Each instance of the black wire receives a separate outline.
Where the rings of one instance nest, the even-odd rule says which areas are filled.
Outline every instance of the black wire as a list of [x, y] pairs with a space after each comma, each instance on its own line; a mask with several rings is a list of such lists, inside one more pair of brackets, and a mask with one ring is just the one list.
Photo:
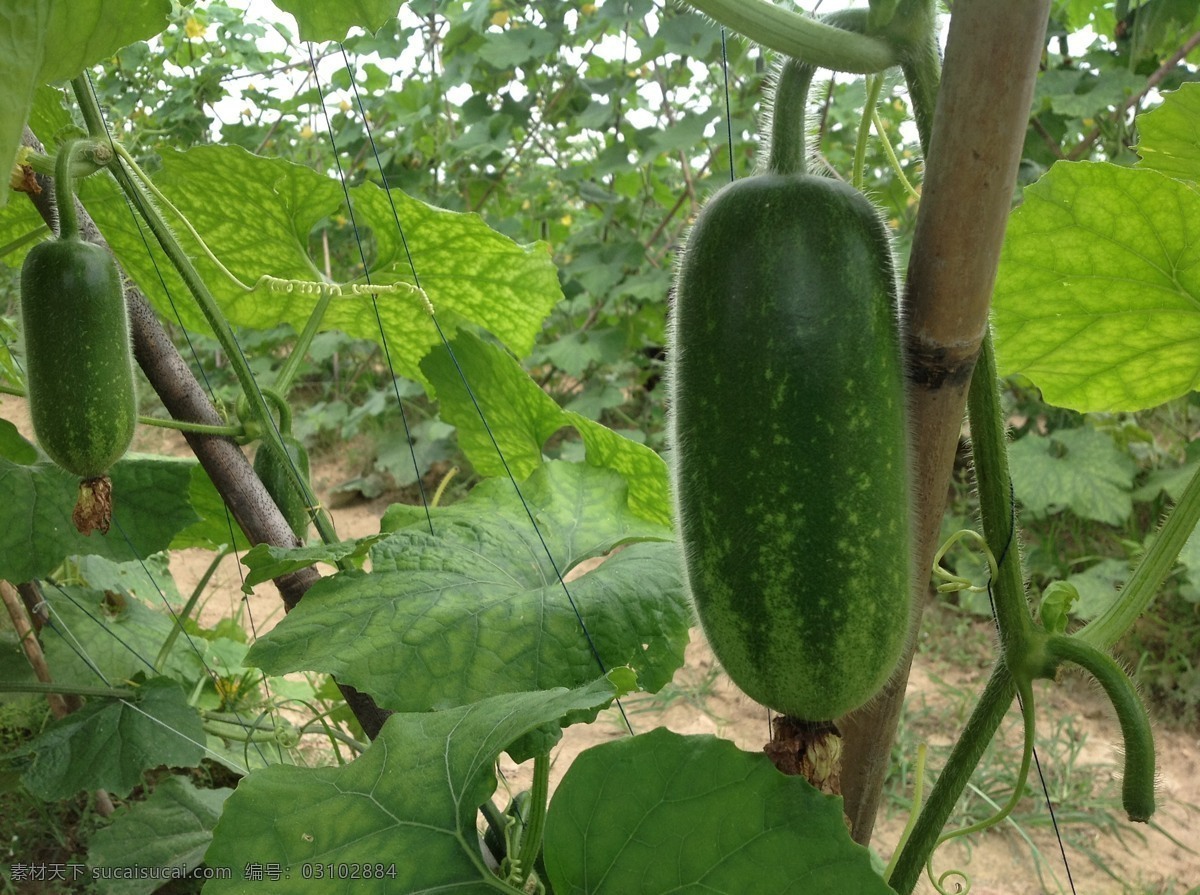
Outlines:
[[734, 151], [732, 129], [732, 119], [730, 95], [727, 49], [727, 36], [726, 29], [721, 27], [721, 57], [724, 82], [724, 95], [728, 153], [729, 159], [729, 179], [732, 183], [736, 178], [734, 163]]

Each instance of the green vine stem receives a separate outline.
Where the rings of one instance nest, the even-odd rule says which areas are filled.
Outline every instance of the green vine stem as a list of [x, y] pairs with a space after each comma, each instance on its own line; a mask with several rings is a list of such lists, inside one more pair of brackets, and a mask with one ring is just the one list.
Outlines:
[[75, 206], [76, 198], [72, 168], [72, 162], [78, 148], [83, 145], [79, 139], [72, 139], [67, 141], [60, 147], [56, 161], [55, 176], [55, 193], [58, 222], [58, 238], [65, 240], [80, 240], [79, 223]]
[[[993, 588], [998, 618], [1014, 632], [1025, 632], [1004, 642], [1006, 660], [998, 663], [927, 802], [900, 857], [891, 884], [902, 895], [911, 892], [959, 796], [1011, 705], [1016, 689], [1008, 661], [1009, 656], [1022, 675], [1047, 676], [1061, 660], [1073, 662], [1094, 675], [1114, 704], [1125, 740], [1126, 759], [1124, 805], [1131, 818], [1138, 819], [1153, 809], [1154, 752], [1148, 719], [1126, 674], [1102, 651], [1112, 646], [1145, 608], [1173, 566], [1179, 549], [1200, 520], [1200, 474], [1193, 476], [1150, 549], [1145, 554], [1118, 602], [1121, 606], [1100, 617], [1109, 619], [1104, 629], [1090, 623], [1074, 635], [1043, 636], [1033, 625], [1026, 600], [1014, 536], [1007, 554], [1000, 556]], [[996, 368], [989, 335], [985, 342], [972, 380], [969, 407], [977, 480], [985, 531], [992, 546], [1008, 544], [1013, 521], [1003, 418], [999, 413]], [[1119, 629], [1111, 619], [1124, 619], [1127, 626]], [[1024, 639], [1024, 651], [1015, 645]]]
[[1200, 470], [1191, 477], [1157, 535], [1146, 549], [1122, 591], [1120, 598], [1073, 636], [1102, 650], [1112, 647], [1147, 609], [1167, 576], [1173, 568], [1184, 545], [1200, 522]]
[[321, 293], [303, 330], [299, 335], [288, 357], [276, 375], [272, 386], [281, 394], [286, 396], [299, 371], [300, 366], [332, 300], [334, 294], [330, 291]]
[[[311, 489], [291, 463], [266, 401], [238, 344], [232, 329], [224, 317], [211, 293], [157, 209], [136, 178], [123, 165], [112, 165], [112, 172], [122, 190], [152, 231], [156, 239], [193, 296], [226, 355], [253, 414], [263, 425], [263, 442], [293, 474], [294, 484], [302, 494], [311, 495]], [[95, 136], [104, 134], [104, 126], [97, 100], [85, 75], [72, 80], [73, 90], [91, 134]], [[315, 514], [314, 523], [324, 543], [336, 543], [338, 538], [326, 514]], [[117, 146], [114, 151], [120, 154], [123, 150]]]
[[863, 26], [852, 31], [826, 23], [775, 4], [769, 0], [685, 0], [690, 6], [754, 42], [792, 57], [802, 59], [816, 67], [840, 71], [864, 74], [879, 72], [898, 64], [901, 60], [892, 45], [885, 40], [859, 33], [865, 30], [867, 10], [852, 11], [861, 18]]
[[[883, 87], [883, 78], [880, 74], [866, 77], [864, 106], [858, 129], [854, 153], [851, 181], [856, 190], [863, 191], [866, 151], [873, 118], [877, 116], [876, 107]], [[881, 130], [880, 137], [884, 137]]]
[[1048, 657], [1055, 662], [1065, 661], [1077, 664], [1097, 680], [1113, 705], [1121, 728], [1124, 763], [1122, 794], [1123, 806], [1131, 822], [1147, 822], [1155, 809], [1155, 748], [1149, 717], [1132, 681], [1126, 673], [1108, 654], [1077, 637], [1059, 634], [1046, 637], [1044, 648]]
[[535, 756], [530, 797], [530, 811], [522, 838], [517, 865], [518, 886], [525, 883], [534, 867], [537, 856], [541, 849], [549, 796], [549, 782], [550, 758], [548, 753]]
[[125, 688], [94, 687], [62, 683], [0, 681], [0, 693], [23, 693], [43, 695], [74, 695], [86, 697], [121, 699], [137, 699], [138, 691]]
[[233, 547], [225, 547], [216, 554], [195, 586], [186, 603], [178, 612], [172, 614], [174, 623], [163, 643], [155, 659], [154, 668], [161, 673], [165, 668], [168, 657], [180, 633], [184, 630], [183, 624], [186, 619], [190, 618], [207, 586], [222, 561], [233, 551]]

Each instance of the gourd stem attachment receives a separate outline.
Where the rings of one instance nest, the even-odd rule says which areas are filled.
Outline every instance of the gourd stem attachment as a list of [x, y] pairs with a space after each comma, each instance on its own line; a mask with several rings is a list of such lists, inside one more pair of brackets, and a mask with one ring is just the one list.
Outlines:
[[73, 160], [83, 141], [78, 139], [69, 139], [60, 147], [56, 161], [55, 184], [55, 196], [58, 216], [59, 232], [59, 239], [74, 240], [80, 239], [78, 218], [75, 206], [76, 200], [72, 170]]
[[806, 106], [809, 90], [815, 70], [812, 65], [794, 58], [787, 58], [780, 68], [773, 96], [767, 169], [771, 173], [783, 175], [801, 175], [806, 173]]
[[1129, 819], [1135, 822], [1147, 822], [1155, 809], [1155, 759], [1153, 738], [1149, 717], [1132, 681], [1116, 662], [1105, 652], [1072, 636], [1058, 634], [1047, 637], [1044, 646], [1047, 657], [1052, 660], [1072, 662], [1090, 673], [1101, 686], [1112, 703], [1122, 732], [1124, 759], [1122, 802]]

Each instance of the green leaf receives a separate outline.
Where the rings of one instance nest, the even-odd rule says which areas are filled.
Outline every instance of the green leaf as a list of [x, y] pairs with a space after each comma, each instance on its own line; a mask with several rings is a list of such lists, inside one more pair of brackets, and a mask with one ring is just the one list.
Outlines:
[[[146, 800], [130, 803], [115, 814], [110, 824], [96, 831], [89, 840], [88, 863], [95, 867], [122, 868], [179, 868], [190, 872], [201, 864], [224, 803], [233, 789], [198, 789], [182, 776], [172, 775], [159, 782]], [[162, 880], [134, 878], [112, 879], [105, 886], [106, 895], [150, 895], [162, 886]]]
[[[375, 247], [370, 279], [374, 284], [413, 283], [409, 258], [444, 327], [464, 319], [482, 325], [518, 354], [528, 353], [546, 315], [561, 296], [555, 269], [545, 245], [521, 246], [486, 226], [478, 216], [441, 210], [392, 189], [390, 195], [403, 228], [408, 252], [397, 229], [388, 193], [369, 182], [349, 190], [358, 229], [371, 232]], [[345, 213], [342, 185], [334, 178], [284, 160], [261, 158], [235, 146], [201, 146], [185, 152], [165, 152], [155, 183], [189, 219], [218, 258], [242, 282], [251, 287], [264, 275], [313, 282], [321, 280], [323, 266], [310, 253], [309, 236], [323, 220]], [[441, 339], [423, 302], [409, 291], [377, 298], [347, 294], [334, 300], [323, 318], [322, 330], [339, 330], [352, 337], [381, 342], [380, 320], [395, 372], [420, 381], [419, 361]], [[85, 203], [123, 265], [170, 320], [179, 312], [182, 325], [205, 332], [209, 328], [180, 280], [155, 245], [153, 260], [124, 202], [111, 184], [90, 179]], [[231, 283], [178, 226], [175, 231], [231, 323], [265, 330], [285, 322], [302, 331], [318, 298], [305, 290], [275, 292], [261, 287], [249, 293]], [[362, 276], [357, 268], [342, 275], [343, 283]], [[165, 301], [166, 294], [176, 296], [173, 307]]]
[[513, 68], [528, 62], [541, 60], [557, 49], [558, 41], [556, 37], [545, 30], [534, 28], [526, 28], [514, 29], [510, 28], [501, 32], [486, 34], [484, 42], [477, 52], [482, 59], [491, 65], [501, 69]]
[[1126, 561], [1109, 557], [1101, 560], [1083, 571], [1067, 578], [1065, 584], [1076, 591], [1078, 595], [1078, 603], [1070, 610], [1073, 616], [1084, 621], [1088, 621], [1100, 615], [1117, 599], [1120, 588], [1128, 581], [1130, 574], [1129, 565]]
[[1194, 349], [1200, 337], [1200, 233], [1194, 223], [1200, 219], [1200, 191], [1153, 170], [1121, 168], [1110, 163], [1056, 163], [1047, 175], [1026, 190], [1024, 204], [1014, 212], [1008, 227], [994, 298], [996, 348], [1001, 374], [1025, 374], [1041, 389], [1047, 402], [1082, 411], [1138, 410], [1152, 407], [1193, 390], [1200, 377], [1200, 357]]
[[887, 895], [892, 892], [872, 867], [869, 850], [852, 842], [844, 822], [841, 798], [823, 795], [801, 778], [781, 775], [764, 754], [740, 752], [732, 743], [709, 736], [682, 736], [663, 729], [596, 746], [578, 755], [552, 798], [547, 821], [544, 858], [549, 878], [556, 895], [653, 895], [682, 892], [742, 895], [747, 892], [798, 893], [836, 892], [840, 895]]
[[[443, 418], [459, 428], [459, 446], [481, 475], [526, 477], [543, 463], [542, 448], [547, 439], [565, 425], [576, 429], [584, 442], [588, 464], [618, 471], [628, 483], [630, 509], [645, 520], [668, 526], [670, 522], [667, 467], [662, 459], [645, 445], [638, 444], [578, 413], [563, 410], [535, 383], [510, 354], [470, 333], [460, 332], [447, 347], [435, 349], [422, 363], [422, 370], [436, 390]], [[462, 381], [470, 383], [470, 394]]]
[[[25, 0], [0, 0], [0, 82], [6, 86], [0, 93], [0, 170], [7, 174], [16, 158], [23, 129], [28, 118], [45, 56], [45, 42], [50, 19], [50, 3]], [[9, 176], [0, 177], [0, 208], [8, 202], [10, 188]]]
[[320, 562], [336, 565], [341, 560], [350, 559], [359, 567], [372, 546], [384, 537], [381, 533], [357, 539], [350, 539], [333, 544], [316, 544], [295, 548], [283, 548], [265, 544], [258, 544], [242, 557], [242, 562], [250, 570], [243, 583], [242, 590], [248, 593], [257, 585], [282, 575], [294, 572]]
[[1038, 615], [1043, 628], [1049, 633], [1065, 633], [1067, 628], [1074, 604], [1080, 600], [1080, 595], [1076, 586], [1067, 581], [1052, 581], [1043, 592]]
[[1017, 441], [1010, 447], [1009, 454], [1016, 497], [1034, 518], [1069, 509], [1076, 516], [1116, 526], [1123, 524], [1132, 512], [1132, 482], [1137, 469], [1129, 455], [1118, 448], [1109, 434], [1088, 427], [1057, 431], [1046, 437], [1028, 436]]
[[[47, 585], [42, 590], [49, 607], [54, 626], [42, 634], [44, 651], [57, 683], [93, 686], [109, 681], [125, 681], [139, 674], [154, 674], [153, 660], [175, 623], [167, 613], [152, 608], [137, 598], [115, 593], [70, 586]], [[183, 637], [172, 653], [164, 671], [177, 679], [189, 682], [199, 679], [203, 672], [199, 657], [206, 649], [206, 641], [194, 637], [189, 645]]]
[[0, 457], [11, 461], [15, 464], [27, 466], [36, 463], [39, 456], [36, 447], [22, 436], [16, 426], [6, 419], [0, 419]]
[[341, 0], [333, 4], [325, 0], [271, 0], [276, 7], [293, 15], [298, 23], [300, 41], [339, 41], [345, 38], [351, 27], [358, 26], [374, 33], [389, 19], [396, 15], [397, 0]]
[[1139, 116], [1137, 120], [1139, 139], [1137, 150], [1141, 158], [1141, 167], [1152, 169], [1169, 176], [1193, 182], [1200, 181], [1200, 109], [1200, 83], [1191, 82], [1184, 84], [1177, 90], [1165, 94], [1161, 105]]
[[87, 703], [81, 710], [54, 722], [38, 737], [15, 754], [33, 758], [21, 778], [30, 791], [44, 800], [67, 798], [82, 790], [106, 789], [122, 799], [142, 781], [142, 771], [162, 765], [194, 766], [203, 758], [203, 731], [198, 711], [188, 705], [186, 694], [176, 681], [155, 677], [140, 686], [135, 700], [99, 699]]
[[17, 152], [22, 130], [29, 117], [36, 88], [41, 84], [73, 77], [85, 68], [133, 42], [150, 37], [163, 29], [171, 9], [170, 0], [0, 0], [0, 83], [5, 86], [0, 92], [0, 168], [5, 175], [0, 181], [0, 208], [7, 202], [9, 186], [7, 175]]
[[58, 566], [67, 556], [93, 553], [120, 562], [146, 557], [166, 549], [176, 533], [197, 519], [186, 500], [193, 460], [129, 454], [112, 468], [114, 510], [112, 527], [107, 535], [80, 536], [71, 519], [78, 492], [78, 480], [47, 462], [25, 467], [0, 457], [0, 504], [6, 508], [7, 521], [0, 529], [0, 578], [17, 582], [40, 578]]
[[596, 710], [623, 694], [632, 681], [618, 673], [570, 691], [558, 690], [496, 696], [471, 705], [438, 712], [392, 715], [368, 750], [346, 767], [309, 769], [276, 766], [250, 774], [228, 800], [206, 858], [208, 866], [233, 868], [239, 877], [247, 864], [280, 864], [286, 875], [281, 879], [213, 881], [205, 886], [206, 895], [279, 892], [300, 895], [324, 895], [332, 890], [330, 879], [306, 879], [301, 865], [378, 864], [395, 869], [395, 876], [355, 881], [355, 895], [430, 892], [476, 895], [516, 891], [502, 884], [483, 863], [477, 829], [477, 809], [496, 789], [494, 762], [508, 745], [530, 731], [574, 712]]
[[254, 644], [246, 661], [273, 675], [299, 670], [325, 671], [373, 697], [381, 705], [401, 712], [465, 704], [495, 693], [578, 685], [597, 673], [596, 650], [607, 668], [630, 664], [638, 673], [641, 687], [652, 692], [662, 687], [682, 664], [691, 614], [683, 589], [675, 543], [633, 543], [563, 588], [554, 569], [566, 574], [580, 563], [632, 540], [670, 538], [669, 529], [649, 525], [627, 511], [622, 480], [614, 473], [559, 462], [542, 468], [521, 487], [546, 543], [538, 539], [509, 481], [496, 479], [482, 483], [461, 503], [433, 510], [434, 536], [429, 533], [422, 508], [393, 506], [382, 523], [393, 534], [372, 549], [372, 573], [340, 573], [317, 582], [297, 607]]
[[164, 552], [139, 560], [119, 562], [92, 554], [77, 557], [72, 565], [72, 583], [78, 583], [97, 591], [113, 591], [139, 598], [151, 607], [162, 608], [165, 602], [177, 607], [183, 602], [170, 569], [170, 555]]

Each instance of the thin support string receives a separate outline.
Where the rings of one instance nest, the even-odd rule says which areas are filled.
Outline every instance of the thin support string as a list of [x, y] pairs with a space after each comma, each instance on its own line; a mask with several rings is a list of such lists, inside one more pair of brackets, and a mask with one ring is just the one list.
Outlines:
[[[468, 396], [517, 496], [537, 538], [546, 556], [602, 674], [608, 674], [608, 669], [576, 602], [509, 465], [472, 387], [434, 311], [430, 310], [430, 317], [441, 342], [454, 366]], [[384, 192], [393, 216], [393, 220], [409, 265], [414, 283], [420, 290], [419, 277], [407, 238], [395, 202], [387, 185], [380, 159], [377, 152], [375, 156], [380, 175], [384, 180]], [[374, 150], [376, 146], [368, 119], [359, 98], [359, 108], [364, 131]], [[353, 208], [339, 161], [338, 169], [350, 212], [349, 216], [357, 239], [358, 231], [354, 221]], [[615, 699], [616, 704], [627, 729], [633, 735], [632, 725], [620, 699]], [[346, 63], [352, 85], [356, 82], [348, 58]], [[355, 87], [356, 99], [360, 95]], [[366, 270], [365, 255], [362, 261]], [[361, 239], [359, 246], [362, 253]]]
[[[434, 534], [434, 525], [420, 467], [415, 452], [415, 442], [411, 432], [399, 390], [398, 380], [393, 365], [390, 350], [376, 295], [369, 294], [396, 402], [399, 409], [413, 465], [416, 481], [430, 534]], [[309, 63], [325, 121], [334, 161], [348, 211], [349, 218], [362, 265], [364, 279], [371, 284], [370, 270], [344, 171], [342, 167], [335, 134], [326, 104], [324, 90], [321, 85], [311, 42], [308, 46]], [[381, 172], [382, 164], [370, 130], [367, 124], [367, 118], [344, 47], [339, 43], [343, 59], [371, 147]], [[420, 284], [416, 281], [414, 271], [414, 284], [420, 292]], [[390, 196], [385, 178], [384, 191]], [[403, 248], [408, 255], [408, 248], [406, 243]]]

